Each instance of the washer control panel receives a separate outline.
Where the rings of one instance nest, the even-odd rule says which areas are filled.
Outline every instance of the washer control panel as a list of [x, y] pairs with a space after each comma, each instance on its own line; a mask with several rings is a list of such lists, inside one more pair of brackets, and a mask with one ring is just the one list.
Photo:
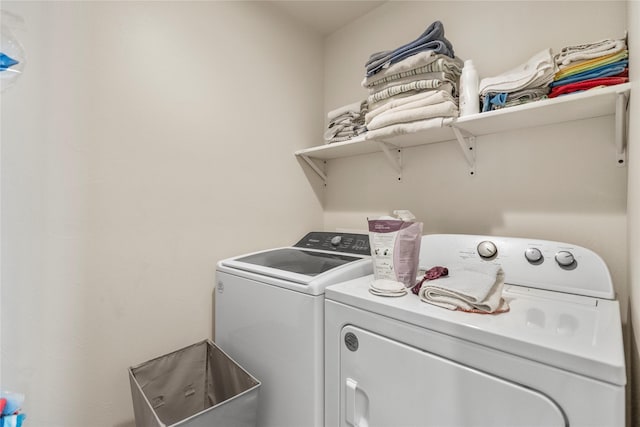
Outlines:
[[371, 255], [369, 242], [369, 238], [367, 234], [344, 233], [330, 232], [310, 232], [293, 246], [302, 248], [311, 249], [332, 251], [348, 253], [367, 256]]

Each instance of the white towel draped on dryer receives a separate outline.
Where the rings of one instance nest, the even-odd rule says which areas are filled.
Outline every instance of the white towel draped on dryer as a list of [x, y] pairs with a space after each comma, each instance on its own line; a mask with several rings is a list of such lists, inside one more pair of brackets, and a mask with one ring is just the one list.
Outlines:
[[474, 266], [455, 266], [449, 269], [449, 276], [425, 282], [419, 293], [420, 299], [425, 302], [452, 310], [457, 310], [487, 313], [508, 311], [508, 304], [502, 297], [502, 292], [504, 285], [504, 273], [501, 266], [493, 264], [485, 264]]

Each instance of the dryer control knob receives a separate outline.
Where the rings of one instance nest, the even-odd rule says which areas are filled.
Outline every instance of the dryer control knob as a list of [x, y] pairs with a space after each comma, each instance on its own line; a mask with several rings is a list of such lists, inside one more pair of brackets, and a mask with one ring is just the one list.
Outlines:
[[556, 253], [555, 258], [557, 263], [562, 267], [568, 267], [574, 264], [575, 263], [575, 259], [572, 253], [568, 251], [560, 251]]
[[541, 261], [543, 257], [542, 252], [537, 248], [527, 248], [525, 251], [524, 255], [527, 260], [532, 263], [536, 263]]
[[497, 247], [493, 242], [489, 241], [483, 241], [478, 244], [477, 249], [479, 256], [486, 259], [491, 258], [497, 255]]
[[340, 243], [342, 239], [342, 237], [340, 236], [333, 236], [335, 237], [331, 238], [331, 241], [330, 241], [333, 246], [338, 246]]

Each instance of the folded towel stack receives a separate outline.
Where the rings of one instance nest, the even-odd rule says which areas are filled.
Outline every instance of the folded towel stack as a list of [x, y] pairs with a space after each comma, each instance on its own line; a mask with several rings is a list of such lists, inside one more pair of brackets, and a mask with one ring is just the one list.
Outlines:
[[549, 97], [551, 98], [566, 94], [573, 93], [597, 87], [614, 85], [628, 82], [628, 51], [625, 39], [608, 39], [586, 44], [566, 47], [554, 57], [559, 71], [555, 75], [554, 81], [550, 84], [551, 90]]
[[485, 112], [546, 98], [550, 90], [549, 85], [555, 76], [556, 68], [551, 49], [544, 49], [533, 56], [526, 62], [512, 69], [497, 76], [485, 78], [480, 81], [479, 90], [482, 102], [482, 111]]
[[368, 130], [367, 139], [372, 139], [417, 131], [425, 128], [442, 126], [443, 118], [458, 117], [458, 86], [463, 63], [460, 59], [455, 57], [451, 43], [444, 36], [444, 27], [440, 21], [434, 21], [419, 38], [392, 51], [373, 53], [366, 64], [366, 76], [361, 85], [370, 92], [368, 99], [369, 111], [365, 116], [365, 124]]
[[328, 113], [328, 126], [324, 136], [325, 142], [330, 143], [346, 141], [351, 139], [366, 132], [365, 121], [365, 115], [368, 110], [368, 105], [366, 100], [343, 106]]
[[509, 306], [502, 296], [502, 292], [504, 285], [504, 273], [501, 266], [490, 264], [475, 266], [466, 266], [449, 268], [447, 276], [424, 282], [419, 291], [419, 296], [422, 301], [452, 310], [457, 310], [476, 313], [493, 314], [509, 311]]

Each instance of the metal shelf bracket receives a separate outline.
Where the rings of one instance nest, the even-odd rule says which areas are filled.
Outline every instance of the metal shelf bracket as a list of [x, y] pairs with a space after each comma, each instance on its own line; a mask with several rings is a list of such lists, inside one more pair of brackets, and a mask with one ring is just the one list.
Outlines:
[[624, 167], [626, 164], [627, 127], [628, 117], [629, 91], [617, 93], [615, 112], [615, 140], [616, 162], [619, 167]]
[[308, 156], [304, 154], [299, 154], [299, 155], [312, 169], [316, 174], [318, 174], [325, 184], [326, 186], [327, 177], [326, 173]]
[[402, 181], [402, 149], [382, 140], [376, 140], [380, 148], [384, 154], [386, 159], [397, 175], [397, 179], [399, 182]]
[[453, 125], [450, 126], [461, 148], [463, 154], [468, 164], [469, 168], [469, 175], [475, 175], [476, 147], [476, 137], [473, 135], [464, 136], [461, 130]]

